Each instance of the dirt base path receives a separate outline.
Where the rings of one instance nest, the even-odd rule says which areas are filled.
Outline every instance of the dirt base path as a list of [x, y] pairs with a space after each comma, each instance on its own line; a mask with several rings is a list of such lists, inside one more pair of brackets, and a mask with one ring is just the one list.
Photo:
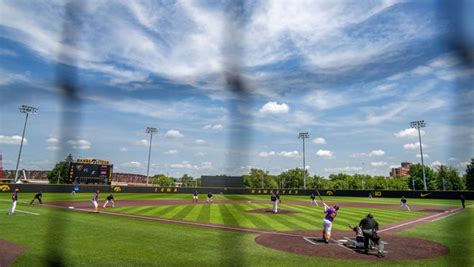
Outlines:
[[28, 248], [26, 246], [18, 245], [12, 243], [4, 240], [0, 240], [0, 267], [4, 267], [9, 266], [15, 261], [15, 259], [25, 252]]
[[[362, 250], [354, 250], [348, 247], [351, 243], [347, 238], [353, 238], [354, 234], [352, 232], [340, 231], [334, 231], [332, 239], [329, 244], [319, 241], [322, 233], [319, 231], [299, 231], [290, 233], [296, 235], [285, 235], [263, 234], [259, 236], [255, 239], [258, 244], [274, 249], [301, 255], [340, 259], [351, 259], [380, 260], [376, 257], [377, 251], [372, 249], [368, 254], [364, 254]], [[444, 255], [449, 252], [448, 248], [440, 244], [425, 240], [414, 238], [397, 236], [393, 234], [382, 234], [382, 241], [387, 243], [385, 246], [385, 256], [382, 260], [411, 260], [432, 258]]]

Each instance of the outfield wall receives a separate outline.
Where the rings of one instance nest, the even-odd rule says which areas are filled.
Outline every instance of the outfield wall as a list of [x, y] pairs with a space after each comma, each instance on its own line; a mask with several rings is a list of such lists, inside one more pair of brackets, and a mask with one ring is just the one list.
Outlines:
[[[187, 187], [156, 187], [152, 186], [148, 187], [126, 186], [91, 185], [79, 185], [79, 193], [91, 193], [100, 190], [101, 192], [132, 193], [181, 193], [190, 194], [197, 190], [201, 194], [206, 194], [211, 191], [214, 194], [237, 194], [260, 195], [269, 195], [271, 190], [278, 192], [281, 195], [309, 195], [316, 190], [290, 189], [258, 189], [240, 188], [204, 187], [197, 188]], [[407, 198], [423, 198], [446, 199], [458, 199], [462, 193], [466, 199], [474, 200], [474, 191], [403, 191], [381, 190], [341, 190], [321, 189], [319, 191], [322, 196], [341, 196], [368, 197], [370, 192], [373, 197], [399, 198], [403, 196]], [[29, 184], [0, 184], [0, 193], [11, 192], [17, 188], [22, 192], [56, 192], [69, 193], [73, 191], [75, 185], [51, 185]]]

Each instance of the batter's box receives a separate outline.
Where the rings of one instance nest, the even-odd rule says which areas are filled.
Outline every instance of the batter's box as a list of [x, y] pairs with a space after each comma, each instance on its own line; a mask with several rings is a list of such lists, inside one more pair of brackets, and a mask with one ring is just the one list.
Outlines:
[[333, 240], [329, 240], [328, 244], [325, 243], [324, 239], [323, 239], [319, 237], [303, 237], [304, 240], [314, 245], [326, 245], [330, 244], [337, 245], [337, 243]]

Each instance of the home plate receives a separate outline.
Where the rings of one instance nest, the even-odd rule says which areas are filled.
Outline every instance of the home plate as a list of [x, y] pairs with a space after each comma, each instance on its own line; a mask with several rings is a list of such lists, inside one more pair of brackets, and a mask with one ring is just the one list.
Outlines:
[[74, 209], [74, 207], [72, 206], [67, 207], [70, 209]]
[[338, 240], [338, 242], [341, 242], [344, 243], [349, 241], [345, 239], [342, 239]]

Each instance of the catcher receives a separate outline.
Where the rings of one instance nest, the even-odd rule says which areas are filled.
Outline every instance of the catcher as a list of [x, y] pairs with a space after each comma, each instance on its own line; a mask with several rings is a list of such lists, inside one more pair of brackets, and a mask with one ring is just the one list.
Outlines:
[[350, 224], [348, 224], [348, 227], [352, 229], [356, 234], [355, 242], [354, 240], [353, 243], [354, 248], [359, 249], [363, 249], [365, 245], [363, 232], [360, 226], [353, 226]]

